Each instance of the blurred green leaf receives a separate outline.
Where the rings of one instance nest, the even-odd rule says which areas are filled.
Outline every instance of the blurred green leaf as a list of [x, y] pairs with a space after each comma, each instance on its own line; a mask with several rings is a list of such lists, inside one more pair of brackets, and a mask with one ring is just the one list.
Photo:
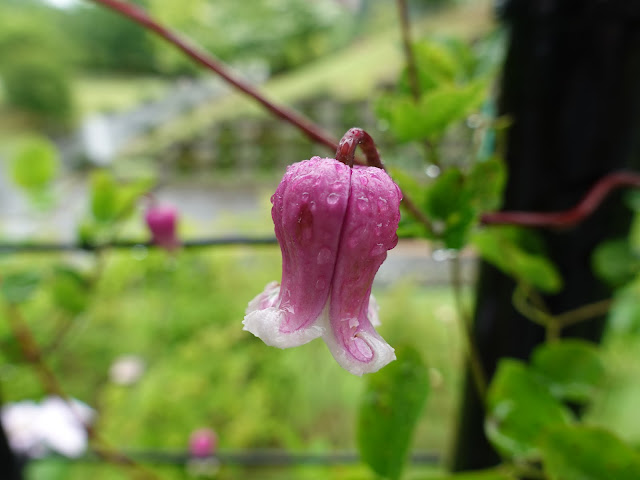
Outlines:
[[414, 429], [421, 413], [429, 392], [428, 370], [416, 349], [407, 346], [396, 349], [397, 360], [379, 371], [368, 376], [368, 383], [359, 412], [357, 439], [361, 457], [374, 471], [385, 478], [398, 479], [402, 472], [409, 450]]
[[116, 219], [120, 221], [129, 217], [134, 211], [139, 198], [150, 190], [155, 180], [149, 179], [143, 179], [128, 184], [120, 185], [118, 190], [117, 199], [117, 204]]
[[601, 279], [614, 286], [620, 286], [632, 280], [640, 271], [640, 254], [634, 252], [627, 238], [625, 238], [602, 242], [596, 249], [592, 258], [592, 265], [595, 272]]
[[429, 480], [515, 480], [515, 477], [502, 471], [495, 469], [478, 471], [450, 474], [439, 476], [429, 477]]
[[116, 182], [112, 175], [108, 172], [103, 170], [97, 170], [92, 173], [91, 178], [91, 211], [95, 219], [100, 222], [109, 222], [114, 221], [118, 210], [117, 198], [118, 196], [118, 187]]
[[41, 190], [48, 186], [53, 180], [58, 170], [58, 161], [56, 148], [49, 140], [44, 137], [34, 136], [22, 142], [13, 158], [11, 172], [13, 181], [19, 186], [28, 190]]
[[8, 303], [15, 304], [21, 303], [26, 301], [34, 294], [38, 287], [41, 279], [38, 273], [31, 271], [27, 271], [23, 272], [15, 273], [0, 277], [0, 290], [3, 296]]
[[399, 168], [389, 168], [388, 171], [394, 182], [399, 186], [403, 193], [405, 193], [411, 197], [415, 202], [421, 204], [424, 200], [426, 190], [426, 186], [419, 183], [414, 176]]
[[545, 344], [537, 348], [533, 354], [531, 361], [531, 368], [537, 373], [541, 375], [550, 388], [551, 392], [557, 399], [579, 403], [585, 403], [593, 398], [597, 390], [602, 384], [605, 374], [605, 368], [598, 349], [592, 344], [585, 341], [572, 339], [558, 342]]
[[545, 470], [551, 480], [637, 480], [640, 476], [640, 455], [632, 448], [610, 432], [601, 428], [585, 426], [567, 426], [549, 429], [542, 438], [541, 449]]
[[434, 233], [444, 241], [446, 247], [458, 249], [463, 247], [467, 242], [467, 238], [476, 217], [475, 212], [470, 203], [470, 194], [467, 188], [464, 177], [459, 169], [451, 168], [442, 173], [428, 189], [425, 197], [424, 206], [427, 216], [433, 221]]
[[62, 309], [71, 314], [78, 314], [87, 309], [89, 294], [87, 280], [74, 270], [64, 267], [59, 267], [54, 271], [53, 282], [51, 292], [54, 302]]
[[627, 335], [640, 335], [640, 277], [633, 282], [623, 288], [617, 290], [615, 296], [614, 301], [609, 313], [607, 324], [609, 330], [618, 334]]
[[485, 428], [487, 436], [496, 449], [507, 457], [536, 458], [539, 452], [538, 448], [541, 435], [550, 426], [566, 424], [572, 419], [569, 411], [554, 398], [543, 381], [531, 372], [523, 362], [510, 359], [502, 359], [499, 364], [497, 372], [490, 386], [487, 398], [488, 412]]
[[494, 265], [505, 273], [530, 284], [535, 287], [547, 292], [558, 292], [562, 287], [562, 278], [553, 264], [541, 253], [528, 250], [529, 244], [534, 243], [528, 236], [535, 237], [532, 232], [522, 233], [513, 227], [492, 226], [473, 233], [472, 243], [478, 250], [483, 259]]
[[486, 80], [480, 80], [463, 86], [444, 85], [434, 89], [421, 97], [420, 101], [416, 103], [411, 97], [407, 96], [388, 97], [378, 112], [388, 120], [392, 131], [400, 141], [422, 140], [440, 135], [450, 125], [457, 121], [461, 120], [473, 110], [479, 106], [485, 97], [487, 84]]
[[506, 168], [503, 161], [496, 157], [491, 157], [486, 160], [478, 161], [475, 163], [467, 178], [471, 201], [477, 211], [482, 212], [496, 210], [501, 206], [503, 190], [506, 182], [507, 175]]
[[[420, 92], [423, 94], [443, 84], [452, 83], [461, 69], [461, 66], [451, 50], [447, 45], [439, 42], [429, 40], [419, 42], [414, 45], [413, 49], [416, 61]], [[412, 93], [408, 76], [408, 71], [405, 69], [400, 78], [398, 84], [399, 90], [407, 94]]]

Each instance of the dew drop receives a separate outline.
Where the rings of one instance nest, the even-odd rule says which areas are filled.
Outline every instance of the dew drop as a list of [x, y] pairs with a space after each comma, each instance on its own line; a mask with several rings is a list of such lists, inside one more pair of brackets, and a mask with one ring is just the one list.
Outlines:
[[384, 245], [383, 243], [377, 243], [372, 249], [370, 252], [371, 257], [372, 256], [377, 256], [383, 254], [387, 250]]
[[339, 198], [339, 195], [336, 193], [332, 193], [328, 195], [326, 200], [329, 205], [334, 205], [338, 202]]
[[320, 265], [325, 264], [329, 262], [332, 256], [331, 251], [328, 247], [322, 247], [318, 253], [317, 258], [317, 263]]
[[367, 197], [363, 196], [359, 197], [357, 203], [358, 209], [362, 212], [369, 210], [369, 205], [368, 207], [369, 200]]
[[384, 211], [388, 210], [388, 206], [387, 201], [385, 198], [381, 197], [379, 197], [378, 202], [378, 206], [380, 211]]
[[369, 180], [368, 177], [364, 176], [360, 176], [359, 179], [361, 184], [363, 185], [367, 185]]
[[307, 202], [309, 198], [309, 193], [307, 192], [303, 192], [301, 196], [301, 200], [304, 202]]
[[350, 318], [348, 321], [348, 325], [350, 329], [354, 329], [358, 327], [359, 325], [359, 320], [358, 322], [357, 318]]
[[432, 178], [436, 178], [440, 175], [441, 171], [440, 167], [434, 164], [430, 164], [425, 168], [425, 172], [428, 177]]
[[321, 277], [316, 281], [316, 285], [315, 285], [317, 290], [321, 290], [325, 289], [326, 285], [326, 280], [322, 277]]

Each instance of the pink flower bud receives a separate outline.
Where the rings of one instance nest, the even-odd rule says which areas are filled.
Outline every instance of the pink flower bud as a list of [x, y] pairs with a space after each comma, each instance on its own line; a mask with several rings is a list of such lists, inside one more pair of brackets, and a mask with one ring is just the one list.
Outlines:
[[174, 207], [165, 205], [151, 205], [148, 209], [145, 215], [145, 220], [152, 236], [152, 243], [153, 243], [169, 251], [172, 251], [179, 247], [180, 243], [176, 232], [178, 213]]
[[218, 439], [216, 433], [212, 430], [207, 428], [203, 428], [194, 431], [190, 436], [189, 443], [189, 451], [191, 456], [200, 458], [214, 455], [217, 449]]
[[314, 157], [290, 166], [272, 198], [272, 215], [283, 258], [281, 285], [273, 281], [249, 303], [243, 323], [245, 329], [262, 339], [266, 344], [283, 348], [304, 344], [321, 336], [336, 360], [345, 369], [357, 375], [376, 371], [396, 358], [394, 351], [373, 328], [378, 322], [377, 307], [371, 293], [372, 282], [378, 269], [398, 240], [396, 233], [400, 216], [399, 207], [401, 192], [384, 170], [376, 167], [350, 167], [334, 159]]

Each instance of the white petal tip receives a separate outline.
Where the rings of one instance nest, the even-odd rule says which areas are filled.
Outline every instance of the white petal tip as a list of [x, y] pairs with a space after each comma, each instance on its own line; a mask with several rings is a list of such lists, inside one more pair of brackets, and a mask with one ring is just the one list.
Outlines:
[[334, 336], [330, 334], [323, 337], [330, 351], [340, 366], [349, 372], [357, 376], [361, 376], [367, 373], [374, 373], [396, 359], [395, 350], [376, 334], [372, 334], [364, 332], [359, 332], [357, 337], [365, 341], [372, 354], [370, 361], [363, 361], [359, 360], [335, 340]]
[[312, 325], [294, 332], [288, 333], [284, 333], [279, 330], [284, 317], [284, 312], [274, 307], [269, 307], [264, 309], [251, 312], [244, 317], [243, 324], [243, 330], [248, 331], [258, 337], [267, 345], [277, 347], [282, 349], [301, 345], [321, 336], [324, 334], [325, 329], [318, 325]]

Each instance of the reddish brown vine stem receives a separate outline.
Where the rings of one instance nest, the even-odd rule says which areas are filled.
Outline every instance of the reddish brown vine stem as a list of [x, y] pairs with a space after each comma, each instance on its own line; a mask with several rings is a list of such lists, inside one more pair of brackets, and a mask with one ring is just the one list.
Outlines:
[[593, 213], [609, 193], [617, 188], [630, 187], [640, 188], [640, 174], [633, 172], [623, 172], [610, 173], [599, 180], [589, 191], [577, 205], [565, 211], [553, 212], [539, 212], [509, 211], [495, 212], [484, 214], [481, 218], [482, 223], [488, 225], [504, 224], [543, 228], [570, 228], [578, 224]]
[[384, 167], [380, 159], [379, 154], [374, 141], [370, 135], [360, 128], [352, 128], [345, 133], [340, 141], [336, 153], [336, 159], [341, 162], [353, 167], [356, 147], [360, 145], [361, 149], [365, 156], [368, 165], [384, 169]]
[[[291, 109], [277, 105], [266, 98], [259, 90], [233, 74], [224, 64], [211, 55], [200, 50], [151, 18], [145, 11], [140, 8], [119, 0], [91, 0], [137, 23], [161, 37], [178, 48], [195, 61], [206, 68], [216, 73], [228, 83], [257, 101], [273, 114], [299, 129], [312, 140], [328, 147], [332, 150], [337, 150], [338, 144], [331, 136], [312, 122]], [[430, 230], [431, 223], [421, 211], [405, 193], [402, 202], [407, 211]], [[361, 164], [356, 157], [355, 162]]]
[[331, 136], [317, 125], [293, 110], [276, 104], [272, 102], [253, 86], [236, 75], [223, 63], [210, 54], [201, 50], [150, 17], [143, 9], [119, 0], [90, 0], [108, 8], [130, 19], [163, 38], [181, 50], [188, 56], [203, 66], [219, 75], [229, 84], [253, 98], [275, 115], [295, 126], [313, 141], [325, 145], [334, 151], [337, 147], [337, 143]]

